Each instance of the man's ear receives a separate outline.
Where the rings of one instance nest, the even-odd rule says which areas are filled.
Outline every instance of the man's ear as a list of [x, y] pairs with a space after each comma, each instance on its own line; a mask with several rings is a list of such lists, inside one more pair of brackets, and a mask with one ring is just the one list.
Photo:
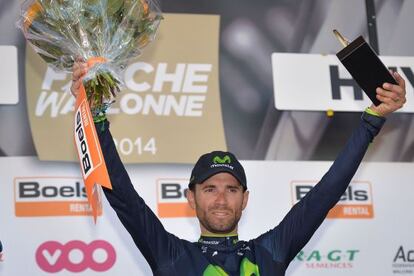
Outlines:
[[243, 200], [242, 209], [243, 211], [246, 207], [248, 202], [249, 196], [249, 191], [245, 191], [243, 195]]
[[189, 204], [191, 208], [195, 210], [195, 192], [189, 189], [187, 189], [186, 196], [188, 203]]

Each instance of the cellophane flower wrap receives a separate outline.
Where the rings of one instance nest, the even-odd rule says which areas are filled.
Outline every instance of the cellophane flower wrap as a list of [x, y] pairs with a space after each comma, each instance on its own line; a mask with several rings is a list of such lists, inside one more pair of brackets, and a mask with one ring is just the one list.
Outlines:
[[140, 55], [144, 47], [153, 40], [162, 17], [158, 2], [151, 0], [28, 0], [23, 3], [21, 15], [17, 25], [22, 30], [27, 41], [46, 63], [56, 70], [71, 72], [75, 60], [79, 59], [88, 63], [89, 69], [83, 81], [93, 116], [102, 115], [114, 100], [122, 85], [121, 78], [121, 73], [131, 59]]

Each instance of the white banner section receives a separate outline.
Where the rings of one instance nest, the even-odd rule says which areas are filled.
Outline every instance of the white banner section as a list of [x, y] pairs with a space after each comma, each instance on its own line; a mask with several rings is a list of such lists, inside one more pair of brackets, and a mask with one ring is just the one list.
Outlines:
[[6, 46], [2, 45], [4, 46], [0, 46], [0, 58], [1, 62], [0, 71], [0, 104], [17, 104], [19, 100], [18, 93], [18, 69], [17, 48], [14, 46]]
[[[4, 261], [0, 261], [0, 275], [128, 275], [152, 275], [149, 267], [105, 199], [102, 214], [99, 218], [95, 226], [86, 204], [87, 199], [82, 183], [78, 164], [41, 162], [34, 158], [20, 157], [0, 158], [0, 239], [3, 244]], [[311, 276], [344, 275], [360, 276], [373, 275], [414, 275], [414, 216], [410, 213], [414, 208], [414, 164], [404, 163], [364, 163], [360, 168], [347, 191], [308, 244], [297, 256], [288, 269], [287, 275]], [[239, 226], [241, 239], [252, 239], [277, 225], [295, 202], [303, 196], [320, 179], [330, 166], [331, 162], [267, 162], [243, 161], [247, 174], [250, 199]], [[198, 222], [193, 213], [185, 211], [184, 191], [191, 168], [184, 165], [128, 165], [127, 169], [138, 192], [161, 219], [167, 230], [182, 238], [197, 241], [199, 234]]]
[[[274, 86], [275, 105], [277, 109], [284, 110], [325, 111], [329, 110], [338, 111], [361, 111], [372, 104], [370, 100], [339, 61], [335, 55], [304, 54], [272, 53], [273, 80]], [[398, 112], [414, 112], [414, 57], [381, 56], [380, 58], [387, 67], [400, 73], [406, 81], [407, 101], [404, 107]]]

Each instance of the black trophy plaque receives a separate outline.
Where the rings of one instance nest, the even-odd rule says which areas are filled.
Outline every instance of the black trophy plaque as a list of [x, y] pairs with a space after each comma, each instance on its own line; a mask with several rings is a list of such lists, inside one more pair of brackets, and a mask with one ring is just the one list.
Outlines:
[[340, 61], [345, 67], [353, 78], [376, 106], [381, 103], [376, 97], [376, 87], [382, 87], [383, 83], [388, 82], [388, 83], [397, 84], [397, 83], [387, 68], [382, 62], [374, 51], [364, 39], [361, 35], [353, 41], [349, 43], [341, 36], [337, 38], [344, 41], [340, 42], [347, 46], [336, 54]]

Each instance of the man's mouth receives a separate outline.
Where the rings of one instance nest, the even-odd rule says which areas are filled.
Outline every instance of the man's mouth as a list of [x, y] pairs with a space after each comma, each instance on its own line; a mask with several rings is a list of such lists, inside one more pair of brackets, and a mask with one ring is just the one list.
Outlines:
[[225, 217], [229, 216], [230, 213], [227, 211], [213, 211], [212, 214], [217, 217]]

